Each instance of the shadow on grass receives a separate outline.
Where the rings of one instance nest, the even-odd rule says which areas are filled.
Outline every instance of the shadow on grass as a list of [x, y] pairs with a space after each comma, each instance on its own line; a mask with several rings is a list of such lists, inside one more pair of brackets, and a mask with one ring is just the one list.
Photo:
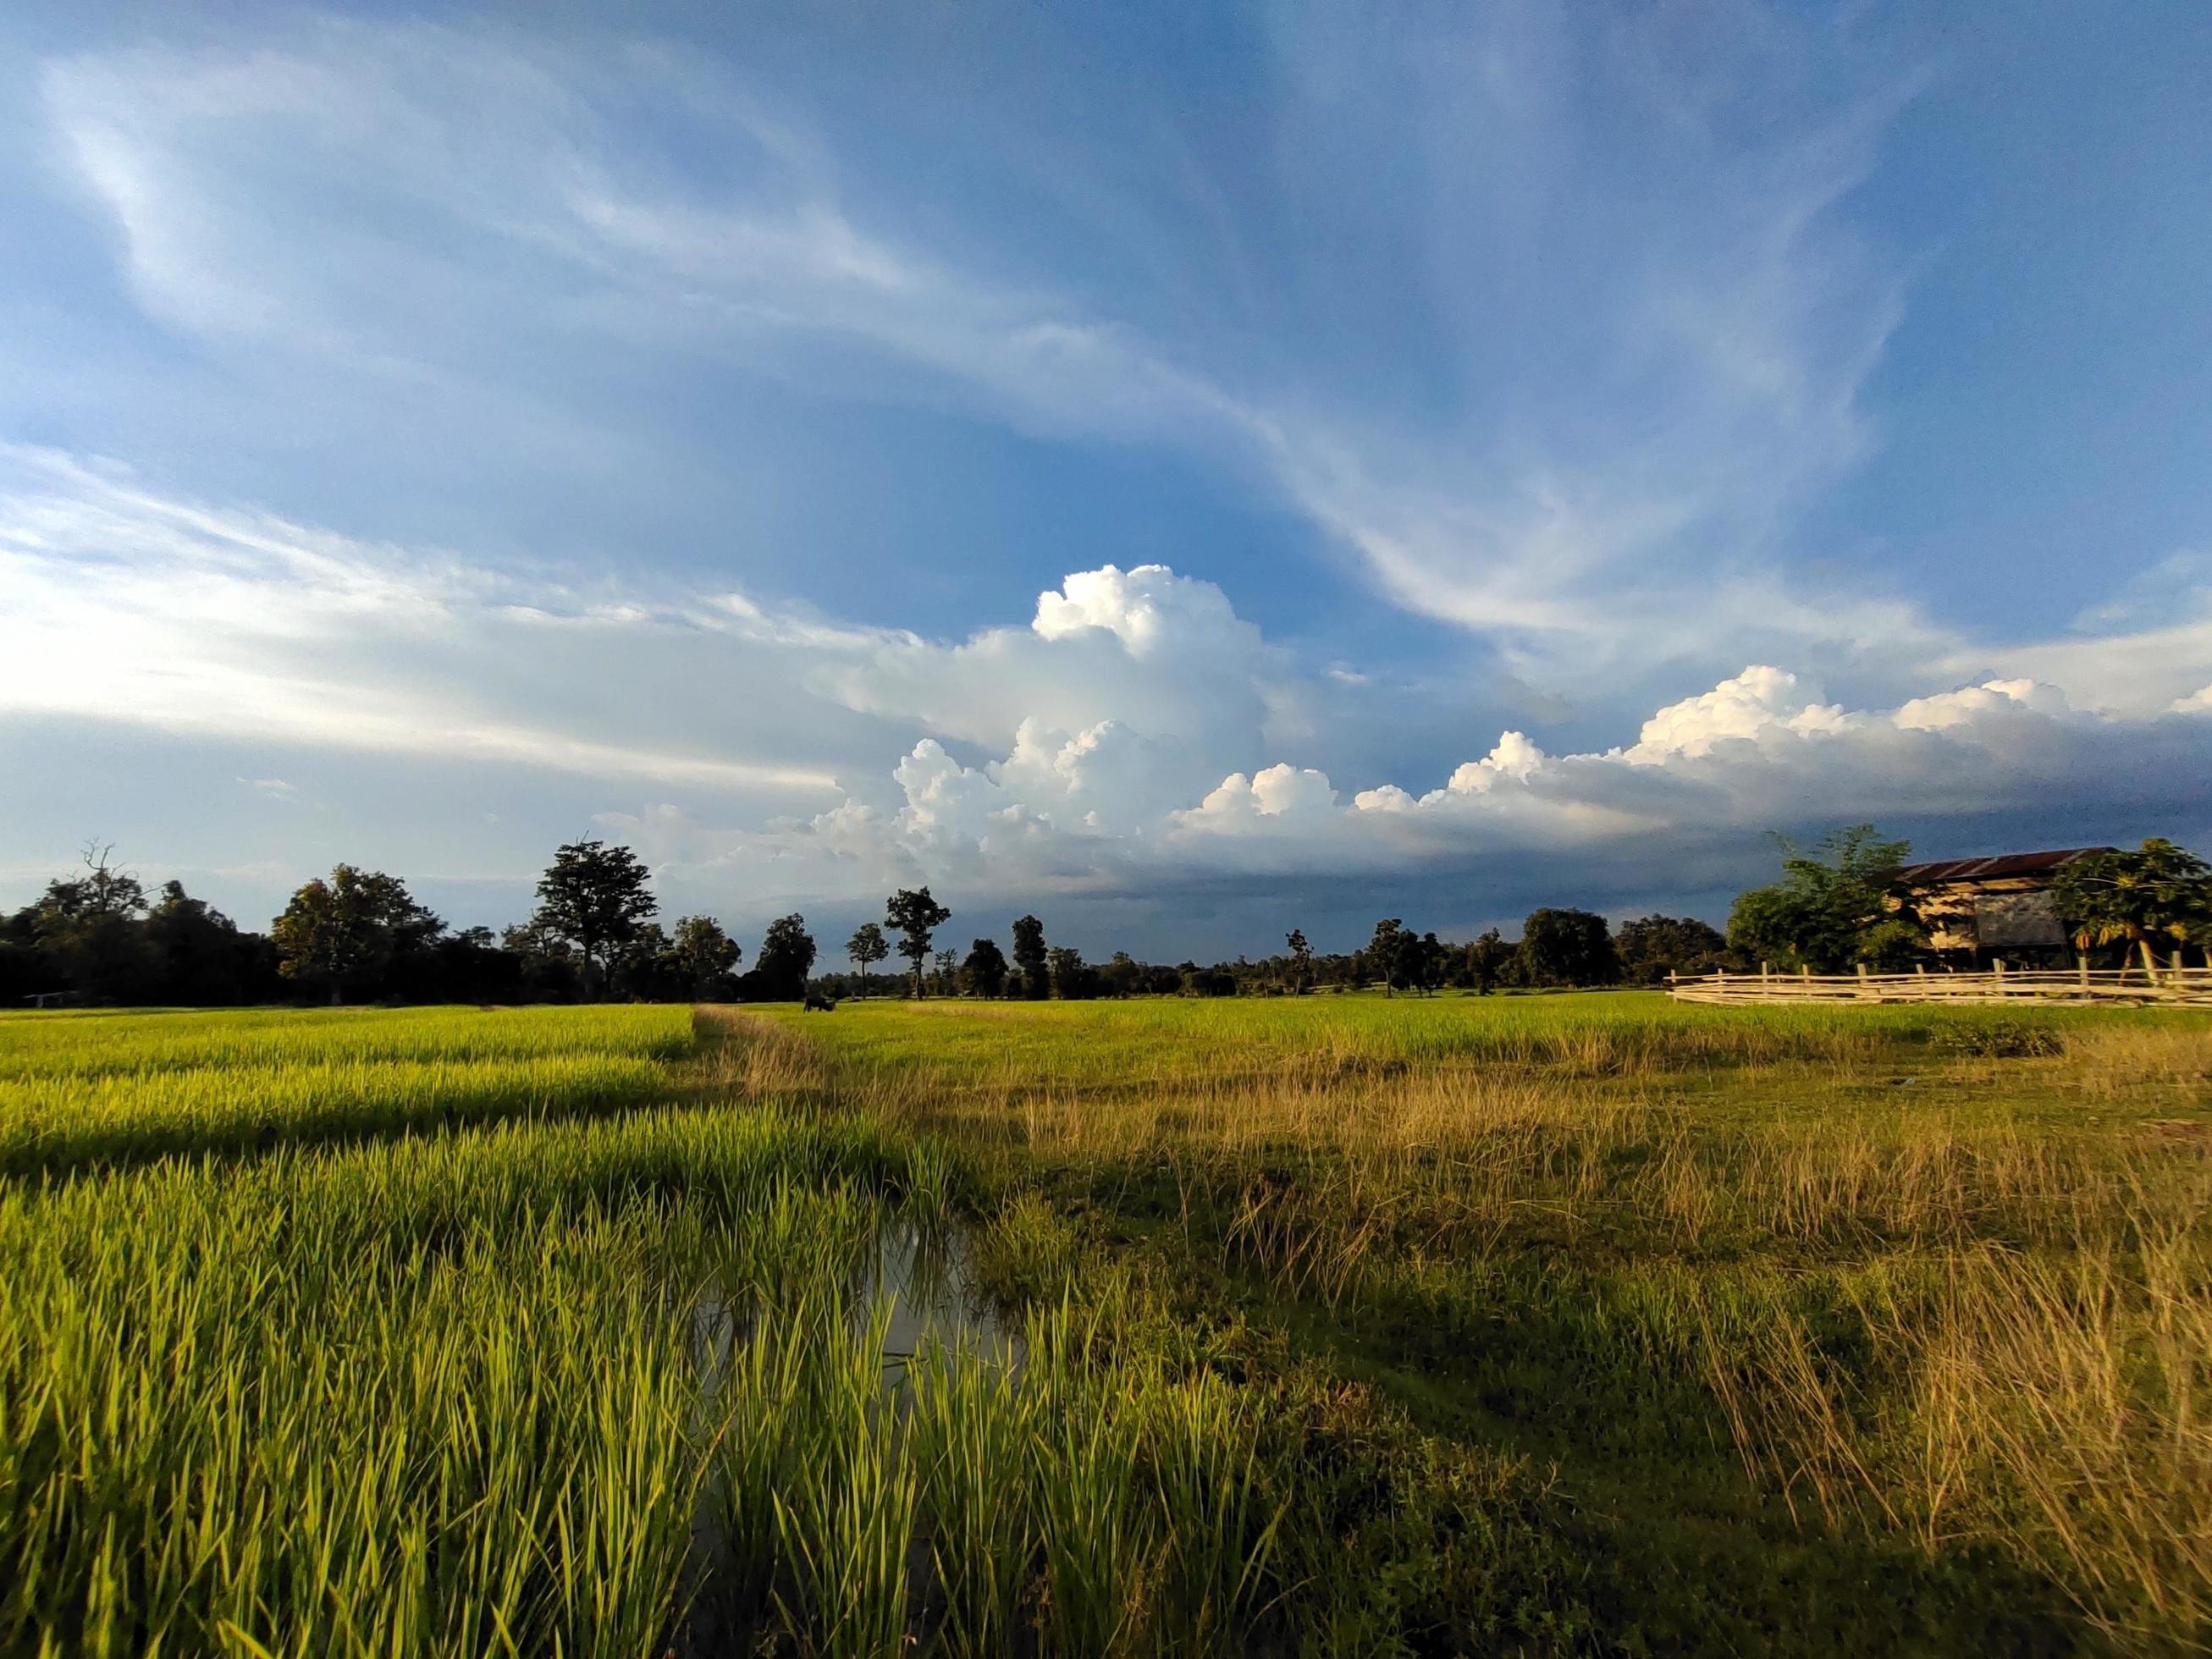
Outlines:
[[[1589, 1620], [1600, 1652], [1820, 1654], [2100, 1653], [2119, 1650], [2082, 1620], [2065, 1586], [1996, 1548], [1948, 1543], [1932, 1551], [1875, 1518], [1828, 1520], [1801, 1494], [1797, 1507], [1746, 1473], [1721, 1401], [1688, 1370], [1591, 1329], [1583, 1291], [1559, 1285], [1562, 1273], [1587, 1280], [1590, 1268], [1557, 1250], [1510, 1251], [1460, 1308], [1371, 1287], [1360, 1306], [1304, 1298], [1209, 1258], [1206, 1218], [1170, 1211], [1158, 1177], [1078, 1183], [1121, 1250], [1158, 1256], [1185, 1320], [1242, 1320], [1267, 1368], [1310, 1366], [1374, 1392], [1431, 1440], [1557, 1471], [1533, 1519], [1579, 1566], [1570, 1606], [1529, 1610], [1536, 1626], [1554, 1616]], [[1824, 1335], [1839, 1362], [1852, 1364], [1851, 1333], [1841, 1325]]]
[[1948, 1547], [1931, 1553], [1908, 1539], [1882, 1536], [1845, 1523], [1828, 1525], [1753, 1485], [1736, 1458], [1722, 1409], [1705, 1389], [1648, 1368], [1639, 1382], [1583, 1350], [1573, 1334], [1536, 1308], [1501, 1310], [1488, 1336], [1448, 1357], [1428, 1352], [1409, 1363], [1407, 1334], [1389, 1321], [1272, 1298], [1260, 1285], [1241, 1281], [1231, 1289], [1254, 1327], [1347, 1378], [1370, 1385], [1432, 1437], [1528, 1457], [1559, 1469], [1558, 1501], [1549, 1522], [1574, 1541], [1589, 1567], [1583, 1594], [1591, 1610], [1627, 1650], [1814, 1653], [2055, 1654], [2114, 1651], [2080, 1620], [2063, 1586], [1990, 1549]]
[[58, 1141], [36, 1142], [0, 1152], [0, 1178], [34, 1182], [55, 1182], [142, 1168], [173, 1160], [212, 1162], [250, 1160], [290, 1149], [339, 1149], [381, 1142], [428, 1138], [461, 1129], [515, 1123], [549, 1123], [617, 1115], [682, 1103], [684, 1094], [673, 1087], [586, 1095], [570, 1099], [472, 1106], [465, 1102], [442, 1101], [434, 1109], [371, 1122], [339, 1109], [304, 1121], [280, 1124], [264, 1121], [165, 1131], [140, 1126], [109, 1133], [76, 1132]]
[[614, 1086], [584, 1089], [568, 1095], [518, 1096], [513, 1084], [493, 1084], [480, 1092], [452, 1089], [418, 1107], [369, 1106], [341, 1098], [291, 1117], [241, 1115], [230, 1121], [71, 1126], [62, 1133], [0, 1148], [0, 1179], [48, 1182], [142, 1168], [169, 1161], [245, 1161], [288, 1150], [338, 1149], [514, 1124], [552, 1123], [615, 1116], [668, 1106], [702, 1105], [732, 1097], [735, 1086], [728, 1054], [750, 1035], [721, 1023], [701, 1021], [694, 1046], [676, 1057], [652, 1056], [653, 1070]]

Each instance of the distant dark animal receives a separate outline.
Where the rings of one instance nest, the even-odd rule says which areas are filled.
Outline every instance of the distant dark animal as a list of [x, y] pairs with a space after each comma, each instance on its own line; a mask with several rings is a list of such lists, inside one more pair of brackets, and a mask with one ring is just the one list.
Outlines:
[[805, 995], [802, 1012], [834, 1012], [837, 1005], [836, 998], [819, 993], [809, 992]]

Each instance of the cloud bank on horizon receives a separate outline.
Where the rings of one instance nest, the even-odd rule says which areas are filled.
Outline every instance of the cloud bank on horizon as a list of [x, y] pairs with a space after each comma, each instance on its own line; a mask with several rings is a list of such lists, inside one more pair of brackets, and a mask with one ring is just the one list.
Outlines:
[[[707, 41], [287, 15], [253, 29], [41, 33], [0, 149], [0, 196], [50, 235], [1, 259], [0, 486], [0, 881], [22, 887], [93, 830], [252, 910], [335, 856], [444, 880], [448, 910], [511, 911], [550, 842], [596, 829], [639, 844], [672, 898], [745, 919], [810, 902], [834, 914], [915, 879], [986, 907], [1057, 902], [1165, 947], [1264, 945], [1283, 909], [1407, 893], [1468, 923], [1546, 901], [1699, 904], [1760, 870], [1759, 833], [1869, 818], [1912, 827], [1928, 850], [2212, 828], [2212, 492], [2185, 441], [2212, 434], [2175, 340], [2207, 331], [2207, 299], [2181, 283], [2154, 325], [2078, 287], [2104, 202], [1992, 292], [1986, 260], [2019, 258], [2007, 191], [2063, 186], [1999, 172], [2005, 111], [1971, 106], [1969, 70], [1882, 15], [1827, 30], [1748, 4], [1658, 15], [1527, 6], [1366, 38], [1294, 9], [1218, 22], [1129, 70], [1071, 22], [875, 37], [748, 24]], [[1957, 341], [1960, 303], [2031, 357], [2061, 289], [2082, 349], [2154, 355], [2143, 409], [2054, 372], [2041, 393], [2085, 425], [2057, 493], [2015, 390]], [[1972, 211], [1909, 177], [1925, 145], [1984, 157]], [[2077, 48], [2057, 38], [2000, 43], [2029, 65]], [[2166, 228], [2175, 271], [2212, 216]]]

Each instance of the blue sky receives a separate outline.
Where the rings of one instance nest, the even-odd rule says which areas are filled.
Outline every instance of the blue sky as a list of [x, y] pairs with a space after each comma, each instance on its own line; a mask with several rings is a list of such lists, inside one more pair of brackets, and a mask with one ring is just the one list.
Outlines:
[[1764, 833], [1877, 817], [1932, 855], [2212, 830], [2212, 16], [2199, 7], [1413, 6], [1376, 21], [1322, 6], [360, 9], [31, 7], [0, 23], [0, 903], [20, 902], [94, 834], [258, 924], [297, 881], [341, 858], [393, 870], [457, 923], [513, 920], [554, 843], [599, 833], [638, 845], [672, 909], [711, 908], [741, 931], [797, 907], [838, 936], [892, 884], [928, 879], [978, 932], [1033, 905], [1075, 943], [1173, 955], [1271, 949], [1288, 925], [1342, 945], [1382, 912], [1462, 932], [1548, 902], [1715, 913], [1772, 862]]

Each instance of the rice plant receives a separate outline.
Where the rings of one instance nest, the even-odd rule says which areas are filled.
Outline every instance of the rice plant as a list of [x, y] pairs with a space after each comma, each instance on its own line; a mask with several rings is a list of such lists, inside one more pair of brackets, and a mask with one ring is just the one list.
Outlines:
[[[234, 1654], [1516, 1652], [1847, 1648], [2188, 1650], [2211, 1621], [2212, 1021], [2113, 1011], [1694, 1010], [1629, 995], [1020, 1006], [857, 1005], [826, 1021], [641, 1008], [0, 1016], [0, 1652]], [[904, 1266], [913, 1250], [947, 1252], [986, 1331], [926, 1320], [890, 1353], [894, 1298], [948, 1294]]]

